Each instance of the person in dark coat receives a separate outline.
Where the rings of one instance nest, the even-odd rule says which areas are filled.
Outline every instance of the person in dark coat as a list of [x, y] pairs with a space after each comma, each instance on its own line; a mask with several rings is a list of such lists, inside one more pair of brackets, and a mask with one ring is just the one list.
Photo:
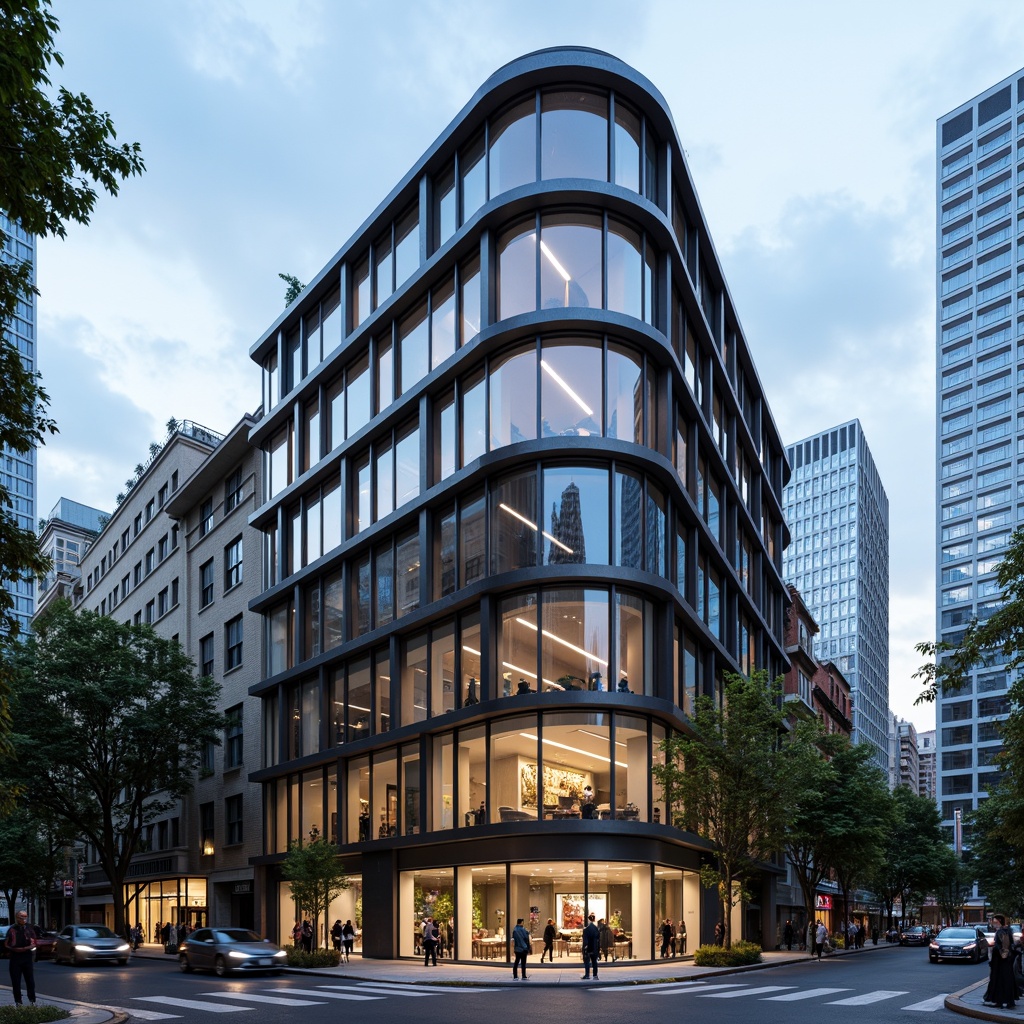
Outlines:
[[331, 929], [330, 935], [334, 950], [340, 951], [342, 947], [342, 923], [340, 919], [337, 919]]
[[28, 923], [26, 911], [18, 911], [16, 915], [16, 923], [9, 928], [4, 943], [9, 960], [9, 970], [12, 986], [14, 1002], [16, 1006], [22, 1006], [22, 991], [21, 984], [24, 980], [30, 1006], [36, 1004], [33, 951], [37, 937], [36, 930]]
[[522, 969], [522, 980], [528, 980], [527, 969], [527, 960], [532, 945], [530, 936], [524, 925], [524, 919], [518, 918], [512, 933], [513, 953], [514, 951], [513, 979], [517, 979], [520, 965]]
[[344, 948], [344, 960], [349, 963], [352, 954], [355, 936], [355, 929], [350, 919], [347, 919], [342, 929], [342, 936]]
[[582, 952], [584, 961], [585, 973], [580, 980], [589, 980], [592, 968], [594, 980], [598, 980], [598, 968], [600, 948], [600, 933], [595, 921], [596, 914], [591, 913], [588, 918], [588, 923], [582, 934]]
[[791, 920], [786, 920], [783, 932], [783, 940], [787, 950], [791, 950], [794, 937], [794, 930]]
[[553, 944], [556, 937], [556, 930], [553, 920], [549, 918], [543, 933], [543, 949], [540, 962], [543, 963], [545, 955], [548, 955], [549, 963], [553, 963]]
[[615, 943], [614, 934], [605, 919], [600, 919], [598, 923], [599, 937], [599, 947], [601, 956], [607, 963], [610, 953], [614, 959], [614, 949]]
[[1013, 949], [1014, 941], [1011, 929], [1007, 927], [1004, 915], [993, 915], [992, 922], [998, 924], [995, 934], [991, 955], [989, 984], [982, 1000], [988, 1005], [993, 1005], [1000, 1008], [1014, 1008], [1016, 1004], [1017, 987], [1013, 972]]
[[671, 926], [668, 919], [665, 919], [659, 929], [661, 938], [660, 957], [667, 958], [671, 940]]

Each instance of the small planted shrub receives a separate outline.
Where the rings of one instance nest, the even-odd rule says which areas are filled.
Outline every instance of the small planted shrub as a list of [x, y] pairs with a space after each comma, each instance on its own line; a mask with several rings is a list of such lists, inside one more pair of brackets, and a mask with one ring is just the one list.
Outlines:
[[694, 954], [694, 962], [696, 966], [715, 967], [732, 967], [758, 963], [762, 961], [762, 951], [760, 946], [754, 943], [742, 941], [736, 941], [729, 950], [717, 945], [703, 945], [698, 947]]
[[321, 968], [338, 966], [341, 955], [339, 951], [331, 949], [316, 949], [308, 953], [299, 947], [291, 946], [285, 946], [288, 966], [307, 968]]
[[7, 1005], [0, 1006], [0, 1024], [41, 1024], [64, 1019], [70, 1016], [69, 1011], [52, 1005], [45, 1005], [41, 1004], [35, 1006], [23, 1005], [25, 1006]]

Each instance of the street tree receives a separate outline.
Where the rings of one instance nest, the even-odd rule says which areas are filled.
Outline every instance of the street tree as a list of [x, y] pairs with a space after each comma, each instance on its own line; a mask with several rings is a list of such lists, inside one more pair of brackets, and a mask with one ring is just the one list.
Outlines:
[[319, 946], [321, 936], [319, 924], [322, 915], [326, 919], [331, 903], [350, 885], [336, 846], [321, 835], [318, 827], [314, 825], [309, 832], [309, 838], [304, 843], [294, 839], [290, 844], [287, 855], [282, 867], [282, 877], [290, 883], [290, 890], [300, 912], [310, 915], [314, 935]]
[[177, 643], [157, 636], [150, 626], [125, 624], [91, 612], [76, 613], [67, 601], [58, 601], [36, 625], [33, 636], [16, 650], [12, 703], [14, 756], [4, 765], [5, 780], [21, 787], [27, 806], [44, 810], [93, 845], [112, 888], [115, 929], [123, 935], [125, 923], [125, 881], [132, 857], [139, 852], [144, 830], [191, 790], [205, 743], [217, 743], [225, 721], [218, 711], [219, 686], [212, 678], [196, 676], [193, 664]]
[[792, 810], [785, 769], [787, 759], [781, 745], [786, 719], [781, 707], [782, 679], [771, 681], [763, 670], [748, 676], [725, 674], [721, 705], [708, 695], [698, 696], [692, 720], [693, 734], [675, 734], [661, 743], [665, 763], [652, 768], [654, 780], [661, 787], [673, 822], [714, 844], [716, 863], [701, 868], [702, 884], [718, 889], [725, 948], [731, 947], [731, 909], [750, 896], [745, 884], [760, 870], [760, 865], [781, 849]]
[[13, 909], [19, 891], [26, 900], [45, 897], [65, 864], [64, 848], [70, 839], [49, 816], [22, 805], [8, 815], [0, 818], [0, 894], [6, 899], [10, 918], [13, 919]]
[[991, 792], [989, 798], [966, 816], [965, 839], [970, 848], [973, 870], [979, 889], [991, 906], [1016, 919], [1024, 917], [1024, 857], [1020, 846], [1006, 838], [1005, 824], [1007, 820], [1007, 812], [1019, 799], [1017, 794], [1000, 785]]
[[[48, 0], [3, 0], [0, 9], [0, 211], [31, 235], [65, 237], [67, 223], [88, 224], [100, 189], [116, 196], [121, 181], [145, 170], [138, 143], [117, 145], [115, 128], [109, 114], [98, 111], [88, 97], [60, 87], [53, 91], [50, 75], [53, 67], [64, 63], [54, 44], [59, 25]], [[47, 411], [49, 399], [38, 374], [29, 369], [4, 331], [17, 312], [18, 302], [35, 292], [30, 264], [16, 257], [0, 260], [0, 445], [23, 457], [58, 429]], [[42, 575], [49, 569], [49, 562], [40, 555], [33, 531], [18, 524], [9, 488], [0, 481], [0, 753], [8, 752], [10, 664], [4, 653], [20, 630], [11, 595], [4, 585]], [[0, 217], [0, 251], [8, 249], [9, 231]], [[9, 808], [12, 792], [0, 795]]]
[[945, 847], [940, 853], [936, 868], [936, 876], [933, 892], [942, 920], [948, 924], [956, 924], [972, 893], [975, 876], [973, 858], [966, 859], [949, 847]]
[[935, 885], [937, 860], [946, 846], [941, 832], [939, 814], [933, 800], [918, 795], [901, 785], [889, 797], [890, 819], [881, 858], [868, 877], [867, 884], [882, 900], [891, 926], [895, 904], [899, 903], [904, 918], [912, 916], [910, 912]]

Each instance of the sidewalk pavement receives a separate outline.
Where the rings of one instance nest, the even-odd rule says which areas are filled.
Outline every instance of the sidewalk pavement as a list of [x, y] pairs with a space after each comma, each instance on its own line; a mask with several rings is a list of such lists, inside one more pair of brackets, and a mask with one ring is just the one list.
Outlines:
[[[419, 960], [391, 960], [363, 959], [356, 954], [351, 961], [334, 968], [311, 969], [285, 968], [286, 973], [360, 981], [440, 985], [485, 986], [512, 984], [511, 964], [503, 962], [471, 963], [439, 959], [437, 968], [425, 968]], [[654, 963], [621, 960], [601, 963], [599, 984], [646, 984], [705, 979], [721, 975], [745, 973], [810, 960], [806, 952], [778, 950], [764, 952], [762, 963], [736, 968], [711, 968], [695, 966], [691, 958], [658, 961]], [[987, 982], [986, 978], [945, 999], [946, 1008], [963, 1015], [1004, 1024], [1024, 1024], [1024, 999], [1012, 1011], [983, 1006], [982, 997]], [[542, 966], [534, 956], [529, 965], [530, 987], [555, 987], [569, 984], [581, 985], [582, 962], [572, 957]], [[124, 1024], [125, 1016], [111, 1008], [50, 998], [40, 991], [36, 1002], [62, 1006], [72, 1012], [75, 1024]], [[158, 944], [145, 944], [132, 956], [174, 964], [173, 960]], [[868, 945], [859, 951], [838, 950], [832, 957], [861, 956], [899, 947], [883, 943], [876, 946]], [[9, 984], [0, 988], [0, 1005], [9, 1005], [13, 1000]]]

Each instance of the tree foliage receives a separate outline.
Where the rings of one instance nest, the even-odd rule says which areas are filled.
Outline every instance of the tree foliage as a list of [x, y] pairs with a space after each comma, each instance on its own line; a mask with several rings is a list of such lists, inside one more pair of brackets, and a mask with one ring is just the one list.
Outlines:
[[226, 724], [218, 711], [219, 685], [209, 677], [196, 677], [193, 664], [176, 642], [159, 638], [149, 626], [124, 624], [92, 612], [76, 613], [66, 601], [58, 601], [36, 626], [34, 635], [17, 650], [12, 700], [14, 757], [6, 764], [3, 784], [13, 783], [23, 790], [27, 806], [44, 810], [74, 834], [90, 841], [112, 886], [115, 930], [124, 933], [124, 883], [132, 857], [139, 852], [144, 829], [191, 790], [205, 743], [219, 741], [218, 732]]
[[[67, 222], [88, 223], [100, 189], [116, 196], [121, 181], [145, 170], [138, 144], [115, 144], [116, 134], [109, 114], [98, 111], [88, 97], [60, 88], [52, 90], [51, 67], [64, 65], [54, 42], [59, 27], [48, 0], [0, 0], [0, 210], [31, 235], [64, 237]], [[8, 489], [0, 483], [0, 753], [8, 752], [10, 664], [3, 653], [19, 632], [12, 597], [3, 585], [46, 573], [50, 564], [40, 555], [33, 530], [19, 526]], [[23, 456], [57, 430], [55, 422], [47, 415], [48, 397], [39, 374], [28, 369], [15, 345], [0, 337], [0, 445]], [[30, 265], [18, 259], [0, 258], [0, 332], [9, 325], [21, 300], [35, 292]], [[8, 235], [0, 220], [0, 252], [8, 245]]]
[[19, 891], [26, 900], [45, 897], [65, 866], [64, 848], [70, 843], [73, 837], [48, 815], [22, 805], [0, 820], [0, 894], [6, 898], [8, 908], [13, 908]]
[[1005, 827], [1008, 809], [1013, 814], [1020, 799], [1017, 793], [1004, 786], [999, 786], [980, 807], [967, 815], [965, 835], [971, 851], [971, 865], [980, 890], [991, 906], [1017, 920], [1024, 916], [1024, 858], [1019, 844], [1007, 840]]
[[298, 280], [294, 275], [283, 273], [277, 274], [287, 285], [285, 296], [285, 304], [286, 308], [295, 301], [305, 288], [305, 285]]
[[335, 846], [322, 836], [314, 825], [305, 844], [294, 839], [289, 846], [288, 854], [282, 866], [282, 875], [290, 884], [291, 893], [301, 913], [307, 913], [312, 919], [313, 933], [318, 944], [320, 940], [319, 922], [322, 915], [325, 919], [331, 904], [350, 884]]
[[936, 867], [936, 875], [933, 892], [942, 919], [948, 923], [957, 923], [963, 910], [972, 894], [975, 875], [973, 859], [965, 860], [952, 849], [947, 847], [941, 851]]
[[726, 949], [731, 945], [730, 909], [749, 895], [743, 885], [782, 845], [792, 806], [786, 771], [789, 754], [780, 741], [784, 731], [785, 716], [781, 708], [781, 679], [770, 682], [766, 672], [758, 671], [747, 677], [728, 673], [724, 678], [721, 707], [707, 694], [696, 700], [692, 735], [673, 735], [661, 743], [666, 762], [651, 769], [656, 783], [660, 785], [674, 822], [714, 844], [717, 865], [701, 868], [702, 883], [717, 888], [721, 907]]

